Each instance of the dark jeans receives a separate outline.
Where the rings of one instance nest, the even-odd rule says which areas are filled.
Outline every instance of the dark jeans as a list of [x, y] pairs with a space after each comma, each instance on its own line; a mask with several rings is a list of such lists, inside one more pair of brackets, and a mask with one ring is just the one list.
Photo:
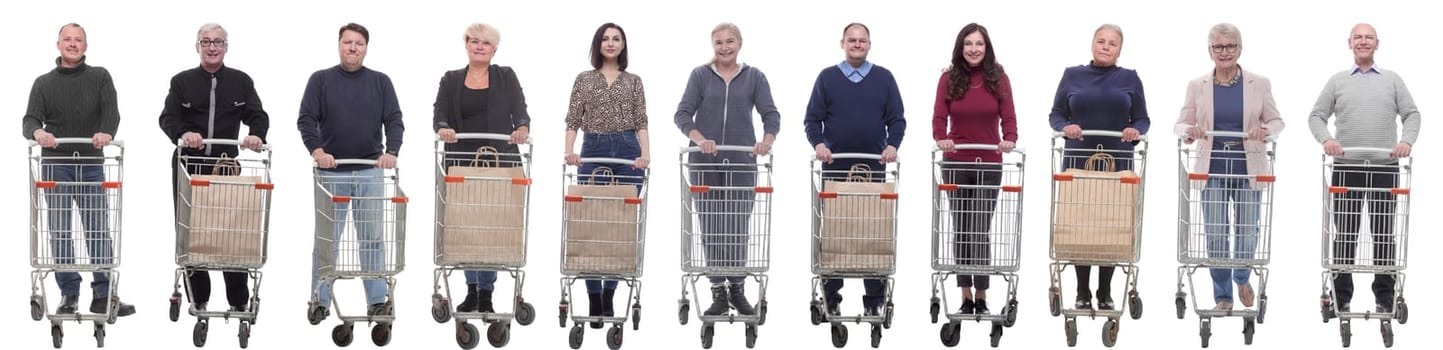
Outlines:
[[[90, 262], [81, 264], [107, 265], [113, 262], [113, 239], [109, 223], [109, 191], [101, 188], [101, 182], [106, 181], [103, 165], [50, 164], [42, 166], [42, 180], [61, 182], [83, 182], [83, 184], [57, 184], [56, 188], [44, 190], [44, 200], [48, 206], [49, 242], [52, 256], [55, 264], [76, 264], [74, 242], [72, 238], [72, 208], [80, 215], [84, 242]], [[81, 277], [77, 272], [55, 272], [55, 279], [63, 296], [78, 296]], [[94, 272], [91, 284], [93, 299], [107, 298], [110, 294], [110, 282], [108, 272]]]
[[[613, 133], [584, 133], [582, 149], [579, 155], [582, 158], [614, 158], [632, 160], [641, 156], [641, 150], [635, 130]], [[627, 184], [635, 184], [640, 193], [642, 178], [645, 174], [644, 170], [635, 168], [631, 165], [600, 163], [584, 163], [577, 169], [577, 182], [585, 184], [593, 183], [600, 184], [613, 182]], [[593, 280], [586, 280], [587, 293], [596, 294], [602, 293], [602, 289], [617, 289], [617, 280]], [[593, 174], [600, 166], [610, 169], [613, 176], [606, 176], [599, 173]]]
[[[1395, 195], [1387, 191], [1350, 191], [1340, 194], [1333, 194], [1334, 225], [1336, 230], [1333, 239], [1333, 250], [1335, 262], [1341, 264], [1352, 264], [1356, 253], [1361, 213], [1366, 203], [1370, 215], [1369, 219], [1373, 245], [1373, 265], [1393, 265], [1396, 261], [1396, 245], [1394, 241]], [[1397, 186], [1399, 168], [1394, 164], [1375, 166], [1347, 165], [1335, 163], [1332, 176], [1332, 185], [1339, 186], [1389, 189]], [[1387, 273], [1375, 274], [1371, 287], [1378, 304], [1392, 304], [1395, 288], [1395, 275]], [[1352, 274], [1340, 273], [1333, 278], [1337, 302], [1349, 303], [1353, 295]]]
[[[948, 193], [948, 210], [953, 224], [952, 231], [953, 252], [956, 264], [963, 265], [988, 265], [990, 261], [990, 225], [996, 205], [999, 190], [995, 188], [977, 188], [968, 186], [982, 186], [995, 187], [1001, 184], [1001, 164], [989, 164], [966, 163], [948, 161], [943, 163], [943, 177], [947, 184], [961, 185], [958, 189]], [[988, 275], [958, 275], [957, 286], [965, 288], [975, 288], [980, 291], [990, 288], [990, 279]]]
[[[858, 164], [864, 164], [870, 167], [871, 172], [866, 174], [853, 174], [867, 177], [874, 181], [885, 181], [885, 166], [876, 160], [856, 159], [835, 159], [831, 164], [823, 164], [823, 178], [827, 180], [844, 181], [853, 165]], [[865, 293], [863, 299], [864, 307], [869, 308], [879, 307], [885, 302], [886, 294], [886, 279], [864, 279]], [[835, 305], [843, 299], [839, 292], [844, 284], [844, 279], [835, 279], [824, 279], [823, 287], [827, 303]], [[843, 153], [839, 149], [836, 153]]]
[[[172, 176], [173, 190], [177, 191], [177, 195], [173, 197], [173, 207], [179, 216], [181, 204], [178, 192], [181, 180], [180, 169], [183, 165], [186, 172], [193, 175], [240, 175], [233, 172], [234, 168], [222, 167], [220, 173], [216, 173], [214, 165], [218, 159], [202, 156], [187, 156], [185, 164], [181, 164], [179, 156], [173, 153], [172, 166]], [[249, 297], [248, 281], [249, 277], [246, 272], [222, 272], [226, 287], [227, 300], [231, 306], [243, 306], [247, 305]], [[208, 303], [211, 295], [211, 278], [208, 270], [192, 270], [187, 272], [191, 293], [190, 298], [193, 303]]]

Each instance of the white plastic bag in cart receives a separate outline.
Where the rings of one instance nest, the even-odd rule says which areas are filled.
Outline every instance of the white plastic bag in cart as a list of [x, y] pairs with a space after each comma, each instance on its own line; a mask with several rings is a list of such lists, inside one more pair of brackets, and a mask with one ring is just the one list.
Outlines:
[[[520, 264], [524, 255], [524, 228], [526, 197], [525, 183], [515, 184], [512, 179], [525, 179], [524, 168], [503, 166], [495, 147], [480, 147], [470, 166], [450, 166], [447, 170], [447, 176], [479, 177], [484, 179], [446, 183], [441, 252], [447, 261], [487, 264]], [[493, 159], [484, 159], [489, 154]]]
[[895, 194], [894, 183], [872, 182], [869, 176], [873, 171], [865, 164], [856, 164], [849, 170], [845, 181], [828, 180], [824, 182], [823, 192], [837, 193], [836, 198], [821, 199], [822, 218], [820, 267], [824, 269], [873, 271], [874, 270], [891, 270], [895, 261], [895, 198], [889, 199], [883, 198], [882, 194]]
[[212, 175], [192, 175], [190, 179], [214, 182], [226, 182], [226, 184], [212, 183], [207, 185], [191, 187], [191, 198], [189, 244], [189, 262], [193, 264], [230, 264], [256, 266], [263, 263], [262, 242], [264, 210], [263, 193], [255, 186], [236, 185], [239, 183], [253, 184], [261, 182], [260, 176], [239, 176], [240, 170], [239, 164], [224, 155], [212, 168]]
[[1071, 180], [1057, 180], [1057, 190], [1052, 235], [1054, 258], [1060, 260], [1131, 262], [1134, 258], [1134, 246], [1136, 239], [1136, 209], [1141, 179], [1131, 170], [1116, 171], [1114, 158], [1108, 153], [1097, 153], [1088, 158], [1084, 169], [1071, 168], [1062, 173], [1073, 176]]

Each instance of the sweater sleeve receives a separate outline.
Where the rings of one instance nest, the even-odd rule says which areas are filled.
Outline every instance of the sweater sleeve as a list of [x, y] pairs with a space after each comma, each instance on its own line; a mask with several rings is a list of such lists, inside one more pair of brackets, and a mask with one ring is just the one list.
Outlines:
[[1322, 143], [1333, 138], [1328, 129], [1328, 122], [1334, 113], [1333, 109], [1335, 102], [1335, 96], [1334, 92], [1336, 81], [1336, 77], [1330, 78], [1320, 93], [1308, 117], [1309, 129], [1318, 142]]
[[934, 105], [934, 112], [932, 120], [932, 130], [933, 140], [939, 141], [947, 138], [948, 119], [949, 115], [947, 95], [949, 72], [943, 72], [937, 84]]
[[906, 122], [904, 116], [904, 108], [899, 89], [895, 77], [889, 73], [887, 77], [889, 80], [888, 89], [889, 89], [883, 122], [887, 125], [887, 144], [899, 149], [903, 140], [906, 127]]
[[1140, 78], [1134, 70], [1131, 75], [1135, 88], [1135, 92], [1131, 97], [1132, 101], [1131, 106], [1131, 119], [1130, 126], [1135, 129], [1141, 134], [1147, 134], [1150, 128], [1150, 120], [1146, 106], [1146, 102], [1143, 84]]
[[753, 98], [755, 102], [755, 109], [760, 115], [763, 125], [763, 133], [775, 136], [779, 133], [780, 125], [780, 114], [771, 92], [769, 82], [763, 73], [758, 70], [755, 73], [758, 79]]
[[689, 132], [696, 129], [694, 119], [698, 106], [701, 102], [701, 81], [698, 73], [695, 69], [689, 77], [680, 102], [674, 115], [674, 123], [683, 135], [688, 135]]
[[1017, 119], [1012, 92], [1012, 88], [1010, 82], [1010, 78], [1004, 73], [1001, 77], [998, 88], [1001, 95], [999, 99], [999, 107], [1002, 139], [1006, 141], [1016, 142], [1019, 138], [1017, 126]]
[[826, 109], [827, 111], [825, 92], [822, 76], [819, 74], [814, 84], [804, 117], [804, 130], [810, 145], [814, 148], [818, 145], [826, 141], [823, 134], [824, 129], [824, 125], [827, 121]]
[[1063, 74], [1059, 81], [1054, 97], [1053, 103], [1049, 117], [1049, 123], [1054, 131], [1062, 131], [1063, 128], [1072, 123], [1071, 120], [1071, 112], [1068, 99], [1068, 92], [1066, 89], [1069, 77], [1069, 72], [1065, 69]]
[[317, 149], [325, 147], [320, 130], [321, 121], [325, 116], [321, 115], [322, 107], [322, 75], [324, 71], [318, 71], [311, 76], [304, 91], [300, 104], [299, 117], [297, 123], [299, 133], [308, 152], [313, 152]]
[[386, 139], [386, 148], [384, 152], [398, 155], [403, 142], [404, 126], [402, 116], [402, 112], [399, 106], [398, 98], [392, 82], [388, 76], [382, 75], [381, 77], [383, 106], [383, 112], [382, 121], [384, 125], [384, 131]]
[[1395, 75], [1395, 87], [1396, 105], [1398, 109], [1398, 115], [1401, 117], [1403, 126], [1400, 141], [1412, 145], [1416, 143], [1421, 126], [1421, 114], [1402, 78]]
[[118, 110], [117, 93], [111, 76], [108, 71], [97, 67], [92, 67], [96, 69], [101, 69], [101, 84], [99, 104], [101, 120], [99, 132], [108, 134], [112, 137], [116, 136], [120, 120], [120, 115]]
[[28, 140], [33, 140], [34, 136], [33, 132], [37, 129], [43, 128], [47, 117], [45, 106], [45, 99], [43, 93], [41, 92], [42, 80], [38, 77], [33, 84], [31, 89], [26, 112], [22, 120], [22, 135]]

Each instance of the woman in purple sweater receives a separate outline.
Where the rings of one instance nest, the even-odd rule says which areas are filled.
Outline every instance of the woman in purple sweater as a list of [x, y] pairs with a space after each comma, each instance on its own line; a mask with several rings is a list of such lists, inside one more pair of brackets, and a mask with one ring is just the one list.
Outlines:
[[[1017, 139], [1016, 118], [1009, 79], [997, 60], [986, 28], [974, 22], [965, 26], [958, 34], [949, 69], [939, 78], [932, 122], [933, 137], [939, 149], [950, 150], [957, 144], [978, 144], [997, 145], [998, 150], [968, 150], [948, 151], [944, 152], [943, 175], [946, 183], [964, 186], [948, 194], [954, 246], [955, 263], [961, 265], [986, 265], [990, 263], [989, 244], [990, 224], [998, 193], [995, 188], [975, 188], [970, 186], [997, 187], [1001, 181], [1001, 154], [1012, 150]], [[988, 275], [958, 275], [957, 285], [961, 288], [963, 301], [959, 314], [987, 314], [986, 291], [990, 283]]]

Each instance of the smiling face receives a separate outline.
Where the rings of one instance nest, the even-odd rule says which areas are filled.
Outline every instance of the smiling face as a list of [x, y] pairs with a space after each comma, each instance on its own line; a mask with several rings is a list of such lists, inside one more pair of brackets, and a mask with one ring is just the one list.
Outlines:
[[980, 66], [984, 60], [988, 49], [984, 37], [980, 31], [974, 31], [963, 38], [963, 57], [968, 66]]
[[607, 28], [602, 35], [598, 49], [604, 59], [608, 61], [616, 61], [625, 47], [625, 40], [620, 30], [613, 28]]
[[81, 28], [77, 26], [66, 26], [60, 31], [56, 45], [61, 57], [63, 65], [70, 66], [77, 65], [85, 55], [88, 46], [85, 31]]
[[712, 34], [712, 44], [714, 51], [714, 59], [717, 64], [734, 65], [737, 61], [737, 55], [741, 47], [741, 41], [733, 31], [729, 30], [719, 30]]
[[1120, 33], [1110, 29], [1101, 29], [1095, 33], [1092, 46], [1093, 64], [1102, 67], [1109, 67], [1115, 65], [1122, 49], [1122, 38]]
[[197, 37], [196, 49], [200, 57], [203, 66], [213, 69], [222, 65], [226, 54], [228, 50], [228, 43], [225, 32], [219, 29], [200, 32]]
[[1235, 37], [1227, 35], [1212, 35], [1208, 49], [1211, 58], [1215, 64], [1215, 68], [1224, 70], [1235, 68], [1238, 64], [1237, 60], [1242, 55], [1242, 47], [1240, 41]]
[[865, 61], [870, 50], [870, 37], [867, 29], [859, 25], [855, 25], [846, 29], [841, 44], [842, 49], [845, 51], [847, 60], [855, 64]]
[[484, 66], [488, 65], [494, 57], [496, 46], [493, 40], [485, 37], [466, 37], [466, 48], [470, 62], [477, 64], [479, 66]]
[[338, 44], [338, 49], [341, 61], [342, 68], [347, 71], [355, 71], [361, 68], [367, 51], [367, 41], [361, 33], [350, 30], [346, 30], [341, 35]]
[[1365, 24], [1357, 24], [1350, 33], [1349, 46], [1355, 57], [1355, 62], [1361, 65], [1365, 64], [1371, 64], [1379, 43], [1375, 29], [1371, 25]]

